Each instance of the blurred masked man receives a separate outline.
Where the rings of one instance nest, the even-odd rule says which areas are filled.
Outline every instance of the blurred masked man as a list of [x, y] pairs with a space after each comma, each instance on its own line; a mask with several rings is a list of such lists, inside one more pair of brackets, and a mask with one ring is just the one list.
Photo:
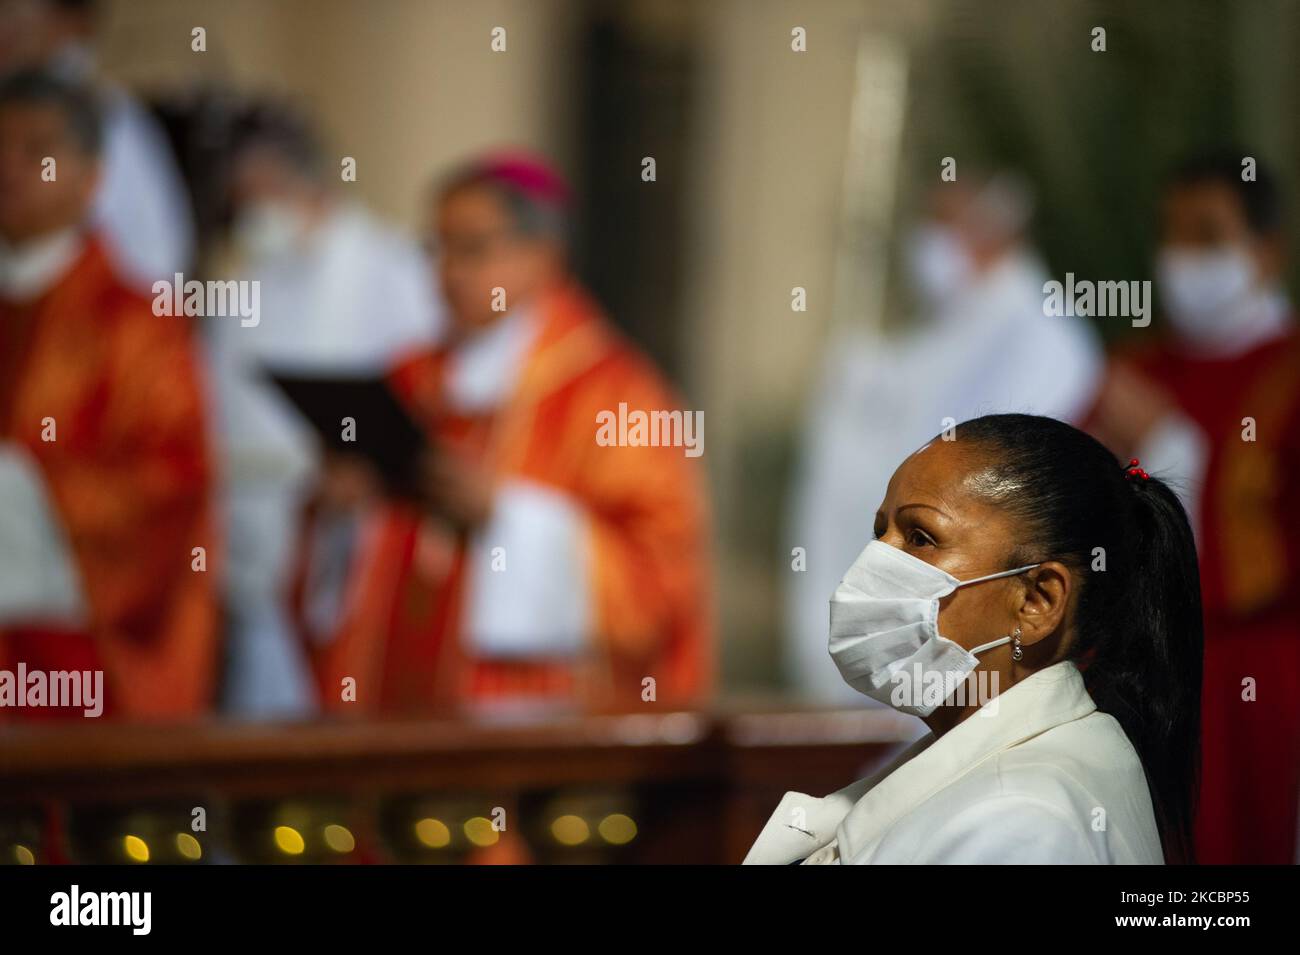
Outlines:
[[[438, 190], [431, 229], [451, 321], [451, 336], [445, 347], [413, 356], [394, 369], [392, 382], [434, 446], [423, 475], [424, 505], [389, 505], [353, 537], [357, 544], [337, 617], [311, 617], [320, 605], [305, 591], [303, 607], [314, 642], [325, 701], [335, 709], [406, 710], [474, 706], [578, 705], [624, 709], [691, 702], [704, 693], [710, 678], [710, 592], [705, 507], [694, 449], [622, 438], [621, 428], [601, 440], [601, 422], [621, 412], [683, 411], [653, 366], [615, 332], [565, 268], [567, 187], [551, 168], [528, 156], [504, 155], [477, 162]], [[325, 511], [349, 497], [357, 482], [336, 482], [326, 493]], [[355, 704], [344, 697], [349, 676], [355, 683]], [[323, 578], [308, 563], [306, 585]]]
[[52, 670], [103, 667], [110, 708], [125, 716], [181, 716], [204, 711], [210, 699], [216, 641], [210, 566], [212, 545], [207, 520], [208, 465], [203, 412], [188, 329], [183, 318], [155, 315], [151, 299], [128, 288], [113, 270], [99, 239], [86, 225], [99, 171], [101, 134], [94, 102], [85, 92], [43, 74], [19, 73], [0, 83], [0, 472], [0, 578], [10, 584], [43, 567], [27, 596], [49, 589], [46, 600], [0, 609], [0, 657], [3, 667]]
[[1176, 171], [1165, 190], [1156, 278], [1168, 330], [1160, 341], [1115, 360], [1093, 419], [1093, 430], [1123, 456], [1139, 456], [1143, 467], [1178, 481], [1197, 529], [1206, 624], [1203, 702], [1203, 777], [1197, 839], [1199, 861], [1209, 863], [1286, 863], [1294, 859], [1300, 770], [1300, 618], [1295, 599], [1300, 587], [1300, 347], [1284, 287], [1281, 204], [1273, 177], [1260, 165], [1250, 179], [1241, 154], [1192, 159]]
[[308, 662], [291, 624], [288, 601], [289, 577], [306, 498], [316, 479], [319, 460], [311, 436], [263, 374], [265, 365], [301, 373], [383, 373], [402, 353], [431, 344], [442, 323], [429, 271], [418, 246], [374, 218], [359, 202], [342, 198], [330, 182], [339, 172], [329, 168], [313, 134], [289, 116], [268, 116], [255, 121], [244, 133], [233, 164], [234, 236], [251, 278], [260, 283], [260, 318], [255, 327], [238, 322], [211, 324], [211, 350], [218, 401], [224, 475], [222, 500], [228, 539], [226, 595], [228, 650], [223, 706], [228, 712], [249, 717], [287, 716], [315, 710], [316, 700]]
[[100, 178], [92, 203], [93, 217], [116, 269], [128, 280], [147, 289], [155, 279], [168, 278], [190, 266], [194, 251], [193, 224], [189, 197], [164, 131], [147, 109], [127, 91], [102, 79], [97, 72], [93, 41], [98, 4], [93, 0], [0, 0], [0, 74], [21, 69], [43, 69], [71, 83], [93, 86], [103, 118], [103, 141]]
[[787, 667], [797, 688], [816, 700], [861, 704], [864, 698], [845, 684], [827, 654], [827, 603], [843, 572], [873, 536], [874, 508], [883, 498], [894, 464], [953, 423], [988, 412], [1029, 412], [1077, 422], [1091, 406], [1100, 376], [1101, 354], [1090, 329], [1078, 319], [1044, 315], [1045, 269], [1024, 238], [1033, 206], [1027, 187], [1010, 174], [940, 184], [934, 191], [926, 220], [910, 232], [903, 250], [907, 280], [920, 308], [919, 320], [898, 338], [862, 333], [839, 336], [831, 344], [813, 403], [789, 519], [789, 546], [805, 548], [806, 570], [792, 574], [786, 601]]

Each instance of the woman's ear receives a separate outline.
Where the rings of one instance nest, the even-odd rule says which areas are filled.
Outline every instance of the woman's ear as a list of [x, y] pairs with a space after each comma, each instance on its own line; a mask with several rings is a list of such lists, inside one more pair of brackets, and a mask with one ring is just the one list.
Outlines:
[[1072, 589], [1072, 576], [1068, 568], [1059, 561], [1048, 561], [1025, 573], [1022, 579], [1026, 581], [1020, 593], [1020, 605], [1017, 609], [1018, 625], [1021, 631], [1021, 644], [1031, 646], [1053, 635], [1063, 624]]

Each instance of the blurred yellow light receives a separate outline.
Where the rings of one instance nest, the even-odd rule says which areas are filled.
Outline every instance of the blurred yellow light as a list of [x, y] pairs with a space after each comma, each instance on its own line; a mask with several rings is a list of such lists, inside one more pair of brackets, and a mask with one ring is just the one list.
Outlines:
[[577, 815], [567, 814], [557, 817], [551, 824], [551, 833], [556, 840], [565, 846], [575, 846], [587, 841], [590, 836], [590, 828], [586, 821]]
[[177, 849], [181, 856], [192, 861], [200, 860], [202, 853], [201, 845], [195, 837], [188, 833], [181, 832], [176, 834], [175, 841]]
[[418, 840], [424, 845], [430, 848], [439, 849], [446, 848], [450, 844], [451, 834], [449, 828], [440, 820], [433, 818], [424, 818], [417, 821], [415, 825], [415, 833]]
[[277, 846], [283, 853], [290, 855], [301, 855], [305, 849], [305, 841], [302, 835], [294, 828], [287, 826], [277, 826], [274, 831], [274, 839]]
[[144, 863], [148, 862], [150, 857], [149, 847], [143, 839], [134, 835], [126, 835], [123, 840], [123, 848], [128, 858], [133, 862]]
[[31, 849], [24, 845], [17, 844], [13, 846], [13, 854], [18, 865], [35, 865], [35, 856]]
[[474, 845], [482, 847], [494, 845], [499, 839], [499, 832], [493, 828], [492, 821], [482, 816], [468, 819], [464, 824], [464, 831], [466, 836]]
[[346, 827], [336, 824], [325, 825], [323, 832], [324, 839], [328, 847], [336, 853], [351, 853], [355, 847], [355, 839], [350, 831]]
[[634, 839], [637, 833], [637, 827], [633, 819], [624, 814], [616, 813], [606, 816], [598, 825], [598, 832], [605, 841], [614, 845], [625, 845]]

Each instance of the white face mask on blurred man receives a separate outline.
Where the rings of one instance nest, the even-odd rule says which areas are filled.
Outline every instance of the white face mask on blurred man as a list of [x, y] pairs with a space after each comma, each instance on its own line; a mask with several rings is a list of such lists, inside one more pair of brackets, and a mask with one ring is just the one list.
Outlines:
[[946, 303], [967, 283], [973, 272], [973, 265], [956, 230], [951, 227], [932, 223], [915, 227], [909, 237], [905, 252], [905, 265], [909, 284], [927, 307], [936, 308]]
[[234, 227], [235, 241], [244, 253], [254, 260], [269, 260], [283, 257], [301, 248], [310, 229], [309, 217], [293, 204], [278, 200], [260, 200], [247, 206], [238, 214]]
[[1167, 248], [1159, 253], [1157, 264], [1157, 281], [1166, 312], [1180, 334], [1195, 341], [1216, 340], [1230, 331], [1242, 308], [1249, 306], [1259, 285], [1257, 268], [1249, 250], [1237, 244], [1208, 250]]
[[1226, 358], [1242, 354], [1288, 331], [1291, 310], [1281, 278], [1286, 259], [1276, 190], [1268, 176], [1248, 183], [1243, 179], [1234, 156], [1188, 166], [1166, 188], [1162, 204], [1159, 251], [1156, 261], [1156, 278], [1163, 309], [1182, 349], [1208, 357]]

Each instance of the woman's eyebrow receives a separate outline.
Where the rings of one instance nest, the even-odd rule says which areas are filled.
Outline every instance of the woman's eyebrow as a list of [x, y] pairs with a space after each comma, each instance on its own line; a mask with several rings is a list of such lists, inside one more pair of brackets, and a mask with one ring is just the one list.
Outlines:
[[933, 505], [918, 502], [902, 505], [897, 509], [897, 513], [913, 508], [922, 508], [934, 511], [946, 519], [951, 520], [951, 516], [941, 509]]

